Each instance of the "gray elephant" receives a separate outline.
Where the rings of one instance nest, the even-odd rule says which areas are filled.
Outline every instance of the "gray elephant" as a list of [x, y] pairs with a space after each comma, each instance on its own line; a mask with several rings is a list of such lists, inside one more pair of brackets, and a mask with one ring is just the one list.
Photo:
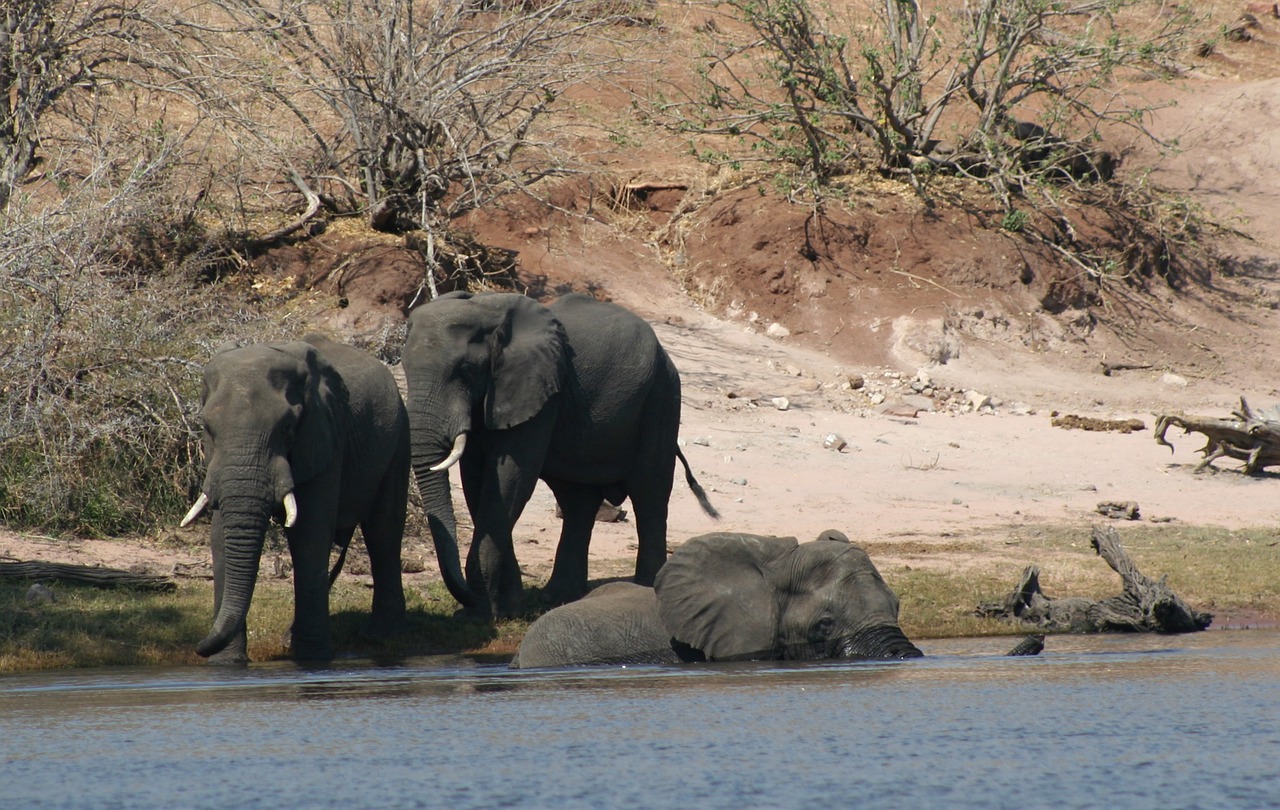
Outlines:
[[[520, 295], [451, 293], [412, 311], [402, 358], [407, 378], [413, 465], [444, 580], [452, 595], [473, 615], [510, 616], [521, 611], [522, 583], [511, 534], [539, 479], [546, 481], [561, 508], [563, 524], [553, 570], [545, 591], [555, 603], [579, 598], [586, 590], [588, 549], [595, 516], [604, 499], [615, 505], [630, 497], [638, 535], [635, 581], [649, 585], [666, 559], [666, 527], [676, 458], [683, 462], [686, 480], [707, 514], [718, 517], [677, 445], [681, 405], [679, 376], [649, 324], [627, 310], [583, 295], [566, 295], [548, 307]], [[475, 527], [463, 578], [447, 470], [459, 461], [463, 493]]]
[[530, 626], [511, 665], [520, 668], [599, 664], [792, 659], [902, 659], [922, 656], [898, 626], [899, 601], [866, 554], [838, 531], [827, 530], [814, 541], [801, 544], [793, 537], [773, 537], [739, 533], [713, 533], [694, 537], [677, 549], [659, 573], [653, 589], [623, 582], [602, 585], [580, 601], [550, 610]]
[[299, 659], [324, 659], [332, 656], [329, 624], [330, 550], [336, 543], [344, 552], [359, 524], [369, 553], [374, 584], [373, 610], [365, 633], [378, 638], [397, 629], [406, 613], [400, 562], [409, 479], [409, 431], [407, 413], [393, 377], [381, 362], [358, 350], [312, 335], [299, 342], [253, 345], [219, 351], [205, 366], [202, 399], [206, 472], [201, 494], [181, 524], [187, 526], [208, 506], [212, 514], [211, 543], [214, 563], [215, 617], [210, 634], [197, 644], [197, 653], [223, 663], [247, 661], [245, 620], [255, 584], [266, 531], [272, 516], [282, 521], [294, 567], [295, 618], [291, 630], [292, 654]]

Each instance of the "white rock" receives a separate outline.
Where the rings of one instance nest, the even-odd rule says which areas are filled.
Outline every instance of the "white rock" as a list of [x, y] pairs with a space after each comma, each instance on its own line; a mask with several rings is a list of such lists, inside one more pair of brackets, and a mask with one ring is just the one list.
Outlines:
[[968, 407], [973, 410], [980, 410], [983, 408], [989, 408], [993, 405], [990, 397], [973, 390], [969, 390], [965, 392], [965, 402]]
[[774, 322], [770, 324], [766, 330], [766, 334], [772, 337], [781, 338], [791, 335], [789, 329], [779, 323]]

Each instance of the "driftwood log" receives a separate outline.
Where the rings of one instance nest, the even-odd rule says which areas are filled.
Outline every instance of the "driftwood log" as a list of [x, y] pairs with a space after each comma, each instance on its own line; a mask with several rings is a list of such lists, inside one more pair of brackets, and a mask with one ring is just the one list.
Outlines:
[[0, 577], [21, 578], [40, 580], [53, 579], [87, 584], [102, 588], [124, 587], [142, 590], [168, 592], [176, 589], [176, 583], [168, 577], [112, 568], [36, 561], [19, 562], [0, 562]]
[[1248, 475], [1259, 474], [1265, 467], [1280, 465], [1280, 409], [1274, 408], [1259, 412], [1253, 411], [1242, 395], [1239, 408], [1228, 418], [1192, 417], [1172, 414], [1158, 416], [1154, 430], [1156, 442], [1173, 450], [1173, 446], [1164, 436], [1170, 426], [1179, 427], [1186, 433], [1197, 432], [1207, 437], [1206, 445], [1199, 451], [1206, 457], [1194, 470], [1199, 473], [1217, 459], [1225, 456], [1245, 462], [1243, 470]]
[[1204, 630], [1212, 622], [1212, 614], [1193, 610], [1167, 586], [1164, 579], [1154, 580], [1142, 574], [1121, 545], [1116, 530], [1109, 527], [1094, 527], [1091, 545], [1122, 579], [1123, 593], [1100, 601], [1081, 597], [1053, 598], [1042, 593], [1038, 580], [1039, 568], [1033, 565], [1026, 568], [1017, 587], [1001, 601], [983, 603], [975, 610], [978, 616], [1010, 620], [1046, 632], [1094, 633], [1107, 632], [1145, 632], [1178, 633]]

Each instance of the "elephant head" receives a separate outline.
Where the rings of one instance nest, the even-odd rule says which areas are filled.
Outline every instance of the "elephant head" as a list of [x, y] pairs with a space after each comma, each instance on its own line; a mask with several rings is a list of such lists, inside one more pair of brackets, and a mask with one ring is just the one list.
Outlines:
[[215, 510], [211, 540], [215, 556], [215, 618], [211, 631], [197, 646], [198, 654], [208, 657], [222, 651], [243, 628], [255, 584], [267, 526], [274, 515], [290, 528], [299, 519], [295, 488], [331, 468], [330, 459], [336, 451], [333, 405], [346, 396], [341, 380], [310, 343], [247, 346], [219, 351], [205, 367], [202, 397], [206, 475], [199, 498], [181, 524], [189, 525], [207, 505]]
[[484, 599], [463, 579], [459, 560], [456, 522], [451, 502], [448, 469], [463, 457], [468, 435], [476, 431], [512, 429], [535, 418], [561, 389], [566, 372], [566, 346], [563, 328], [545, 307], [521, 295], [450, 293], [415, 309], [409, 316], [409, 328], [402, 356], [408, 387], [408, 408], [411, 425], [411, 458], [444, 580], [454, 598], [468, 608], [483, 607]]
[[801, 544], [793, 537], [771, 537], [733, 533], [714, 533], [695, 537], [677, 549], [659, 573], [655, 585], [662, 622], [675, 640], [701, 651], [709, 660], [862, 658], [879, 659], [920, 657], [922, 653], [905, 637], [898, 624], [899, 601], [863, 550], [851, 544], [841, 532], [826, 531], [815, 541]]

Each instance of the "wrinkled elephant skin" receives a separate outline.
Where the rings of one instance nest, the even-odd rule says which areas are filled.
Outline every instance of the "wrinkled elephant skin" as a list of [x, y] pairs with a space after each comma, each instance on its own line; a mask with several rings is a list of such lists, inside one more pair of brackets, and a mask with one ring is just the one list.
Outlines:
[[[484, 617], [514, 615], [522, 611], [522, 583], [511, 532], [540, 478], [554, 493], [564, 520], [547, 594], [558, 603], [578, 598], [586, 592], [588, 549], [596, 513], [605, 499], [616, 505], [630, 497], [638, 536], [636, 581], [650, 585], [665, 560], [667, 515], [676, 459], [684, 463], [687, 481], [707, 513], [715, 514], [678, 447], [680, 384], [677, 371], [647, 323], [623, 308], [582, 295], [567, 295], [548, 307], [521, 295], [449, 293], [412, 311], [403, 352], [412, 435], [412, 462], [444, 580], [452, 595], [472, 614]], [[463, 573], [447, 469], [459, 463], [461, 486], [475, 528]]]
[[602, 586], [581, 601], [550, 610], [529, 627], [512, 666], [520, 668], [619, 663], [797, 659], [905, 659], [923, 655], [903, 634], [898, 624], [898, 600], [865, 553], [837, 531], [826, 531], [816, 541], [800, 544], [795, 538], [733, 533], [712, 533], [693, 538], [678, 548], [657, 576], [654, 589], [623, 583]]
[[400, 559], [409, 477], [409, 433], [407, 413], [392, 375], [380, 361], [360, 351], [313, 335], [299, 342], [232, 347], [215, 354], [205, 367], [202, 403], [206, 473], [200, 497], [182, 524], [191, 523], [206, 506], [211, 510], [215, 597], [213, 630], [197, 646], [197, 653], [219, 663], [247, 661], [245, 620], [254, 589], [266, 532], [273, 517], [282, 522], [294, 568], [295, 617], [291, 630], [291, 653], [298, 659], [326, 659], [332, 655], [329, 621], [330, 552], [335, 544], [344, 551], [359, 525], [369, 552], [374, 583], [373, 610], [365, 633], [379, 638], [399, 628], [405, 612]]

